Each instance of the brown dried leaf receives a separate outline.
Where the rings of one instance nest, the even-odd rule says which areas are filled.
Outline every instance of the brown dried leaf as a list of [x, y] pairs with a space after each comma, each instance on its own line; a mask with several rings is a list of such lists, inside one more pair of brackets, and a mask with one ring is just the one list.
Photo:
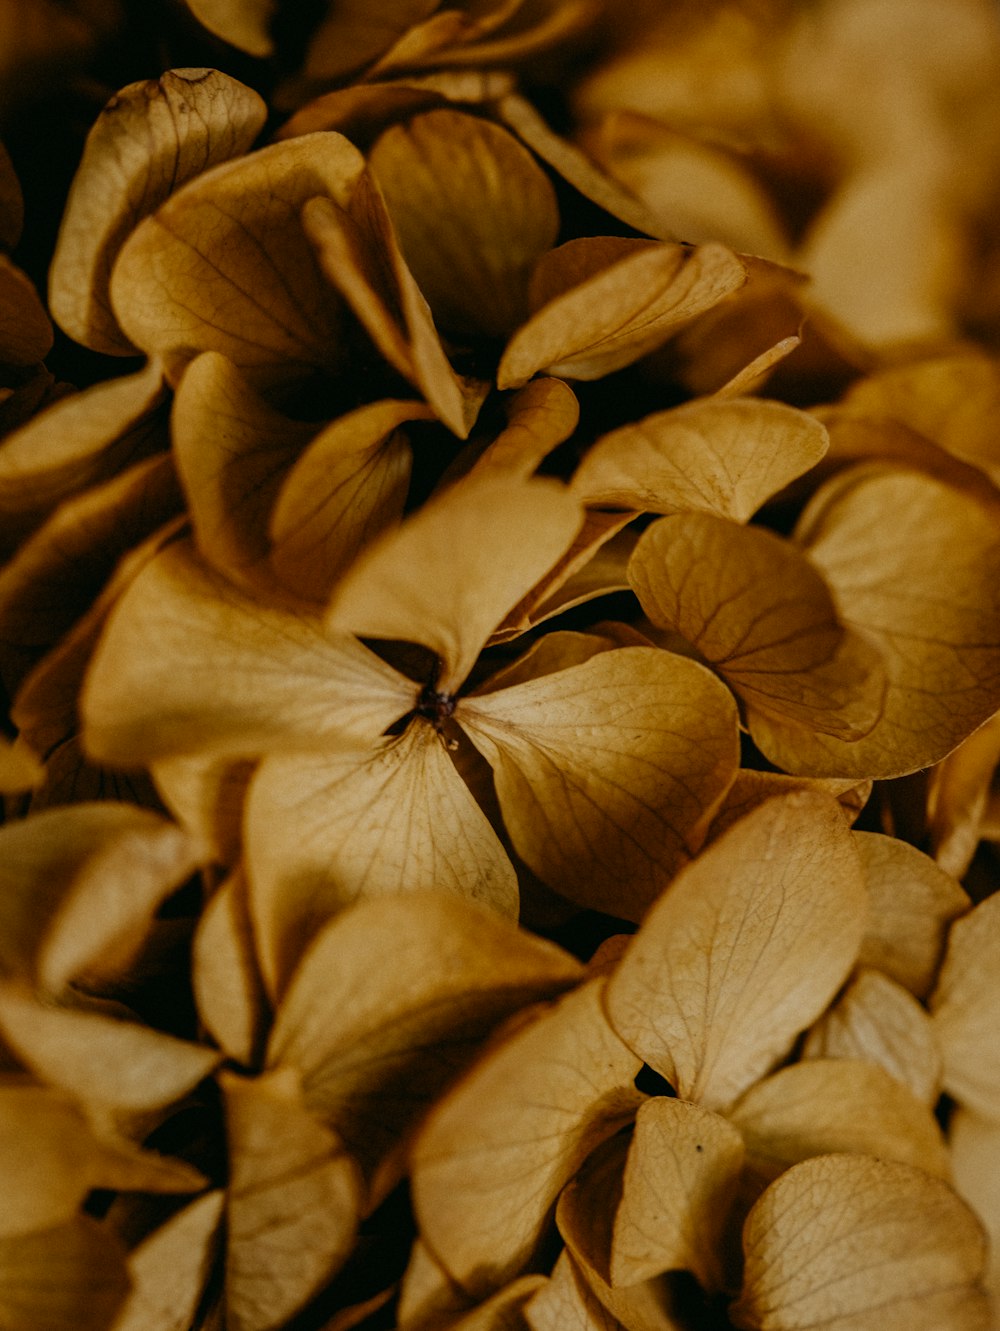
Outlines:
[[872, 1062], [840, 1057], [807, 1059], [784, 1068], [751, 1087], [727, 1113], [746, 1143], [748, 1167], [760, 1178], [768, 1182], [790, 1166], [811, 1157], [840, 1152], [856, 1153], [912, 1165], [946, 1180], [951, 1173], [947, 1149], [932, 1109], [889, 1072]]
[[112, 265], [130, 232], [161, 205], [173, 191], [202, 171], [246, 152], [263, 127], [268, 109], [256, 92], [215, 69], [168, 70], [158, 79], [129, 84], [113, 97], [92, 127], [68, 198], [49, 276], [49, 299], [54, 319], [74, 340], [104, 354], [132, 356], [136, 349], [122, 332], [111, 308], [109, 288]]
[[678, 875], [651, 910], [608, 984], [607, 1009], [616, 1031], [685, 1098], [714, 1109], [725, 1109], [788, 1052], [796, 1036], [823, 1012], [853, 966], [862, 937], [866, 904], [862, 873], [850, 833], [837, 804], [827, 797], [802, 792], [770, 800], [733, 826]]
[[528, 316], [528, 283], [536, 261], [554, 245], [560, 224], [554, 191], [546, 175], [513, 136], [495, 124], [456, 110], [442, 109], [423, 113], [383, 133], [370, 153], [369, 164], [381, 186], [405, 259], [441, 327], [456, 334], [505, 337]]
[[440, 693], [454, 693], [467, 676], [490, 633], [518, 599], [544, 575], [569, 546], [580, 525], [582, 510], [564, 487], [551, 479], [523, 481], [503, 474], [466, 478], [438, 495], [362, 554], [334, 589], [327, 616], [328, 626], [366, 636], [420, 643], [435, 652], [443, 665], [433, 687]]
[[334, 1134], [304, 1108], [294, 1072], [282, 1069], [250, 1081], [225, 1073], [220, 1077], [224, 1098], [230, 1169], [226, 1206], [225, 1302], [227, 1326], [236, 1331], [268, 1331], [285, 1323], [334, 1275], [348, 1257], [355, 1242], [361, 1193], [357, 1168]]
[[936, 1036], [943, 1055], [943, 1089], [961, 1104], [990, 1119], [1000, 1118], [1000, 1062], [995, 1035], [1000, 1007], [1000, 932], [996, 923], [1000, 915], [1000, 896], [992, 894], [952, 925], [945, 957], [930, 1002]]
[[265, 980], [273, 992], [282, 986], [314, 932], [332, 915], [356, 899], [435, 888], [478, 901], [511, 918], [517, 915], [518, 895], [516, 873], [489, 822], [454, 767], [442, 737], [428, 722], [418, 717], [397, 737], [383, 739], [366, 748], [316, 754], [275, 755], [265, 759], [250, 787], [246, 818], [246, 858], [251, 904]]
[[758, 1331], [796, 1331], [808, 1327], [823, 1331], [853, 1331], [874, 1321], [885, 1331], [985, 1331], [987, 1316], [985, 1298], [978, 1283], [985, 1259], [985, 1239], [974, 1216], [946, 1184], [913, 1167], [863, 1156], [837, 1155], [810, 1159], [791, 1169], [767, 1189], [751, 1211], [744, 1230], [746, 1265], [742, 1298], [729, 1312], [736, 1325]]
[[755, 740], [776, 765], [808, 775], [884, 778], [902, 775], [940, 760], [1000, 708], [1000, 545], [995, 518], [968, 497], [918, 473], [857, 467], [825, 485], [803, 517], [799, 533], [809, 557], [828, 581], [844, 620], [866, 636], [883, 655], [889, 680], [883, 714], [874, 729], [862, 739], [848, 743], [832, 735], [807, 734], [801, 727], [770, 722], [755, 731]]
[[471, 1293], [485, 1294], [513, 1277], [531, 1260], [546, 1232], [553, 1202], [591, 1150], [632, 1116], [641, 1098], [632, 1083], [640, 1065], [610, 1029], [601, 1007], [603, 981], [591, 981], [494, 1047], [434, 1109], [417, 1138], [412, 1157], [412, 1185], [419, 1226], [424, 1240], [455, 1280]]
[[652, 415], [600, 437], [587, 453], [572, 478], [571, 489], [588, 505], [617, 507], [666, 514], [687, 510], [707, 512], [744, 523], [772, 496], [822, 459], [827, 447], [826, 431], [815, 418], [777, 402], [745, 398], [700, 401]]
[[590, 238], [561, 245], [538, 264], [532, 285], [544, 289], [549, 283], [548, 266], [559, 267], [561, 294], [551, 296], [511, 338], [499, 365], [497, 383], [500, 388], [518, 388], [539, 371], [570, 379], [594, 380], [632, 363], [661, 345], [679, 328], [741, 286], [747, 273], [737, 257], [720, 245], [709, 244], [690, 251], [679, 245], [642, 241], [620, 242], [620, 257], [598, 269], [572, 286], [560, 279], [567, 249], [594, 247]]
[[412, 462], [410, 447], [399, 427], [408, 421], [428, 419], [432, 413], [420, 402], [384, 400], [366, 405], [344, 415], [320, 432], [285, 476], [269, 520], [271, 566], [279, 580], [297, 594], [312, 601], [326, 601], [332, 587], [358, 553], [401, 518], [407, 492]]
[[[845, 624], [821, 574], [795, 546], [763, 528], [745, 527], [711, 513], [690, 512], [665, 517], [645, 530], [629, 563], [629, 578], [647, 615], [660, 627], [679, 632], [730, 684], [746, 705], [748, 728], [767, 754], [758, 731], [768, 740], [775, 721], [853, 742], [869, 733], [880, 717], [886, 685], [882, 657], [876, 648]], [[796, 770], [790, 754], [782, 765]]]
[[135, 345], [162, 356], [172, 381], [198, 351], [219, 350], [259, 384], [283, 383], [340, 365], [344, 352], [339, 305], [322, 276], [299, 220], [300, 209], [310, 199], [323, 194], [344, 205], [365, 165], [362, 156], [344, 137], [333, 133], [319, 133], [268, 146], [244, 158], [217, 166], [184, 186], [134, 231], [120, 252], [111, 276], [111, 300], [122, 329]]
[[659, 649], [637, 647], [602, 652], [577, 665], [506, 688], [460, 700], [454, 715], [493, 768], [504, 821], [518, 854], [549, 885], [578, 904], [638, 920], [670, 876], [698, 846], [739, 765], [736, 710], [724, 688], [703, 666]]
[[853, 835], [866, 878], [869, 906], [865, 936], [858, 960], [861, 965], [876, 968], [908, 989], [919, 999], [925, 998], [934, 985], [944, 951], [948, 925], [971, 908], [969, 898], [959, 883], [916, 848], [899, 839], [875, 833], [858, 832]]
[[865, 1059], [884, 1068], [911, 1091], [916, 1098], [933, 1109], [939, 1099], [942, 1071], [942, 1060], [929, 1014], [905, 987], [877, 970], [860, 969], [837, 1002], [809, 1032], [802, 1050], [802, 1058]]
[[473, 903], [439, 892], [424, 892], [360, 902], [326, 924], [304, 956], [278, 1008], [267, 1053], [268, 1066], [293, 1065], [301, 1075], [306, 1105], [348, 1143], [371, 1178], [390, 1153], [396, 1153], [427, 1109], [477, 1049], [485, 1034], [504, 1016], [532, 1001], [557, 993], [580, 978], [582, 968], [568, 954]]
[[153, 560], [133, 582], [117, 606], [94, 657], [81, 704], [86, 745], [94, 758], [130, 766], [185, 753], [240, 757], [275, 748], [314, 749], [353, 738], [370, 742], [414, 705], [416, 687], [347, 635], [326, 635], [317, 620], [254, 601], [198, 563], [186, 546], [174, 544]]

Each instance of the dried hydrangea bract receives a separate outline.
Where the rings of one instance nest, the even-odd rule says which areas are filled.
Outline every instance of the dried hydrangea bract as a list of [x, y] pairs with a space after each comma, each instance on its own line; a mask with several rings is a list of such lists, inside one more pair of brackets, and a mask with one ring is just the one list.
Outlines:
[[13, 1331], [854, 1331], [990, 1331], [1000, 1304], [1000, 1084], [997, 916], [1000, 853], [1000, 14], [992, 0], [631, 0], [312, 0], [0, 0], [0, 1266], [0, 1325]]

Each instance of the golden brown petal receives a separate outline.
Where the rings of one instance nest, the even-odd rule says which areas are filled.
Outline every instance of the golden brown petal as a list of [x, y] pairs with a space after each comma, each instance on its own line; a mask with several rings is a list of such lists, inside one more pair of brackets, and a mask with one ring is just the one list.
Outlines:
[[676, 877], [650, 912], [608, 984], [607, 1007], [615, 1030], [684, 1097], [710, 1108], [724, 1109], [788, 1052], [796, 1036], [822, 1013], [853, 966], [864, 930], [865, 894], [860, 864], [839, 806], [829, 797], [802, 792], [770, 800], [727, 831]]
[[168, 70], [160, 79], [131, 84], [113, 96], [91, 129], [67, 203], [49, 277], [49, 296], [53, 317], [70, 337], [94, 350], [113, 355], [135, 355], [135, 347], [122, 332], [110, 305], [109, 288], [112, 265], [130, 232], [161, 205], [176, 188], [208, 168], [244, 154], [263, 127], [267, 108], [256, 92], [219, 71], [207, 69]]
[[204, 1292], [219, 1243], [219, 1229], [224, 1207], [224, 1192], [217, 1190], [206, 1194], [173, 1216], [139, 1244], [129, 1255], [128, 1269], [131, 1285], [128, 1297], [115, 1323], [115, 1331], [188, 1331]]
[[[663, 344], [676, 330], [741, 286], [747, 273], [737, 257], [720, 245], [709, 244], [690, 251], [679, 245], [621, 241], [620, 246], [630, 251], [568, 289], [560, 273], [561, 294], [554, 295], [511, 337], [500, 363], [497, 380], [499, 388], [519, 387], [539, 371], [571, 379], [595, 380], [634, 362]], [[562, 246], [536, 268], [534, 283], [547, 283], [546, 263], [564, 264], [563, 250], [592, 245], [588, 238]]]
[[361, 1193], [358, 1169], [335, 1135], [304, 1108], [294, 1072], [284, 1068], [249, 1081], [225, 1073], [221, 1075], [230, 1166], [226, 1208], [225, 1293], [226, 1325], [236, 1331], [269, 1331], [285, 1323], [336, 1273], [350, 1254], [356, 1237]]
[[258, 966], [243, 874], [238, 870], [218, 887], [201, 914], [192, 945], [192, 981], [199, 1013], [209, 1032], [229, 1058], [244, 1066], [251, 1066], [257, 1053], [267, 1011]]
[[359, 635], [421, 643], [437, 653], [443, 667], [433, 686], [439, 693], [452, 694], [463, 683], [488, 637], [507, 611], [546, 573], [569, 546], [581, 522], [582, 509], [561, 484], [549, 479], [522, 481], [504, 474], [469, 477], [440, 493], [361, 556], [335, 588], [328, 610], [327, 624]]
[[770, 498], [817, 463], [827, 451], [826, 431], [814, 418], [778, 402], [733, 398], [701, 401], [650, 416], [601, 437], [585, 455], [572, 480], [571, 488], [588, 505], [617, 507], [664, 514], [687, 510], [710, 512], [744, 523]]
[[52, 346], [53, 330], [44, 306], [33, 284], [26, 274], [5, 255], [0, 254], [0, 364], [15, 366], [31, 366], [45, 358]]
[[[880, 718], [886, 685], [881, 653], [843, 621], [823, 576], [795, 546], [761, 527], [744, 527], [710, 513], [688, 512], [665, 517], [644, 532], [629, 563], [629, 577], [647, 615], [660, 627], [677, 631], [722, 675], [746, 704], [748, 728], [764, 750], [773, 719], [852, 742], [868, 734]], [[797, 770], [791, 753], [783, 752], [785, 769]]]
[[995, 1034], [1000, 1004], [1000, 949], [997, 922], [1000, 917], [1000, 896], [994, 895], [986, 898], [951, 926], [947, 950], [930, 1003], [936, 1036], [942, 1051], [944, 1063], [943, 1089], [960, 1103], [988, 1118], [1000, 1118], [1000, 1062]]
[[121, 326], [131, 342], [148, 352], [161, 354], [173, 381], [198, 351], [219, 350], [260, 384], [285, 383], [343, 363], [342, 315], [331, 289], [322, 277], [298, 217], [304, 202], [320, 194], [344, 205], [365, 164], [359, 152], [339, 134], [319, 133], [268, 146], [242, 159], [220, 165], [189, 182], [135, 229], [119, 254], [111, 276], [111, 299]]
[[971, 903], [961, 884], [922, 852], [900, 839], [874, 833], [854, 833], [855, 845], [861, 857], [868, 891], [869, 907], [866, 932], [859, 957], [859, 964], [875, 968], [899, 982], [919, 999], [925, 998], [933, 987], [943, 954], [949, 925], [970, 909]]
[[426, 301], [404, 259], [380, 190], [368, 171], [362, 173], [346, 208], [327, 198], [310, 199], [302, 212], [302, 222], [323, 271], [344, 297], [383, 356], [424, 395], [438, 417], [459, 437], [467, 438], [490, 387], [488, 381], [460, 375], [451, 366]]
[[472, 1056], [485, 1036], [507, 1013], [567, 988], [581, 976], [581, 966], [569, 955], [480, 906], [445, 893], [426, 891], [361, 902], [339, 915], [317, 934], [279, 1005], [267, 1054], [267, 1065], [292, 1065], [300, 1072], [307, 1106], [341, 1135], [359, 1158], [377, 1193], [399, 1180], [400, 1150], [427, 1109]]
[[124, 1249], [109, 1228], [83, 1215], [61, 1226], [0, 1239], [0, 1319], [9, 1331], [37, 1331], [41, 1326], [59, 1331], [106, 1331], [124, 1301], [128, 1288]]
[[889, 679], [884, 711], [875, 728], [865, 738], [848, 743], [832, 735], [807, 735], [802, 728], [769, 723], [767, 736], [759, 726], [754, 737], [773, 762], [807, 775], [885, 777], [905, 774], [940, 760], [996, 711], [1000, 702], [1000, 542], [995, 518], [966, 496], [918, 473], [857, 467], [825, 485], [804, 516], [799, 533], [809, 556], [830, 585], [843, 618], [867, 637], [883, 654]]
[[409, 484], [413, 455], [400, 425], [432, 416], [428, 408], [421, 402], [385, 400], [361, 407], [330, 424], [315, 437], [284, 479], [270, 517], [270, 564], [279, 580], [300, 596], [318, 602], [327, 600], [333, 586], [358, 553], [401, 518]]
[[739, 765], [736, 710], [724, 687], [704, 668], [685, 658], [651, 647], [604, 651], [579, 664], [506, 688], [460, 700], [454, 715], [493, 767], [504, 821], [518, 853], [547, 884], [579, 904], [638, 920], [672, 874], [697, 848]]
[[315, 619], [277, 609], [250, 599], [199, 563], [184, 545], [173, 545], [156, 558], [133, 583], [120, 602], [95, 654], [81, 704], [86, 742], [91, 755], [99, 760], [133, 766], [184, 753], [239, 757], [254, 756], [271, 748], [316, 749], [340, 737], [369, 742], [413, 706], [416, 687], [347, 635], [327, 636]]
[[188, 7], [201, 24], [217, 36], [248, 54], [257, 57], [267, 57], [273, 53], [274, 44], [270, 34], [270, 22], [275, 10], [275, 0], [184, 0]]
[[810, 1058], [784, 1068], [750, 1088], [727, 1113], [746, 1143], [748, 1167], [761, 1179], [769, 1181], [798, 1161], [838, 1152], [851, 1152], [909, 1164], [947, 1180], [951, 1168], [943, 1136], [930, 1107], [883, 1067], [858, 1058]]
[[0, 546], [6, 553], [59, 503], [91, 485], [107, 480], [130, 464], [167, 445], [166, 433], [155, 412], [164, 400], [161, 367], [153, 361], [136, 374], [109, 380], [59, 400], [6, 438], [0, 446], [0, 513], [3, 517], [3, 531]]
[[630, 1119], [641, 1098], [632, 1083], [640, 1065], [608, 1026], [601, 1003], [602, 981], [591, 981], [494, 1047], [435, 1108], [418, 1137], [413, 1152], [412, 1185], [419, 1226], [425, 1241], [456, 1281], [471, 1293], [485, 1294], [523, 1270], [535, 1254], [546, 1232], [553, 1202], [592, 1149]]
[[246, 857], [251, 903], [265, 976], [272, 990], [283, 984], [309, 939], [328, 918], [358, 898], [435, 888], [478, 901], [509, 917], [517, 916], [517, 876], [496, 834], [454, 767], [443, 738], [426, 719], [414, 719], [399, 737], [380, 740], [367, 748], [265, 758], [250, 787], [246, 821]]
[[985, 1238], [973, 1214], [946, 1184], [911, 1166], [861, 1156], [835, 1155], [811, 1159], [788, 1171], [766, 1190], [751, 1212], [743, 1232], [746, 1261], [743, 1295], [730, 1312], [736, 1325], [756, 1331], [851, 1331], [875, 1323], [885, 1331], [986, 1331], [988, 1310], [979, 1282], [985, 1259]]
[[455, 334], [505, 337], [528, 317], [528, 282], [536, 261], [554, 245], [560, 222], [553, 188], [530, 154], [505, 129], [463, 112], [443, 109], [424, 113], [387, 131], [373, 147], [369, 160], [384, 195], [406, 262], [430, 305], [438, 325]]

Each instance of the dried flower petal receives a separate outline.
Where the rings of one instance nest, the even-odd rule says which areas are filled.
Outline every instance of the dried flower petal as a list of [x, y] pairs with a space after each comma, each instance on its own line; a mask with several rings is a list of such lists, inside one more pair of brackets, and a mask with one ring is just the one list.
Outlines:
[[733, 826], [679, 874], [650, 912], [608, 983], [607, 1006], [615, 1030], [685, 1098], [710, 1108], [724, 1109], [787, 1053], [795, 1037], [825, 1009], [854, 963], [863, 932], [865, 897], [860, 865], [839, 806], [827, 797], [802, 792], [770, 800]]

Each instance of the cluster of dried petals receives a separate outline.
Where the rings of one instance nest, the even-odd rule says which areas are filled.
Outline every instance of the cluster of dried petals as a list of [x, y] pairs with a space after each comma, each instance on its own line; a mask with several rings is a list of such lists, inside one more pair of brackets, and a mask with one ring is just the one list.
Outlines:
[[996, 319], [995, 290], [976, 290], [983, 249], [996, 245], [990, 205], [996, 186], [1000, 29], [994, 7], [983, 0], [963, 0], [945, 13], [933, 2], [875, 4], [867, 0], [829, 0], [804, 8], [778, 0], [747, 6], [721, 0], [707, 5], [676, 4], [638, 28], [622, 21], [618, 48], [590, 72], [575, 92], [586, 146], [684, 240], [718, 239], [768, 260], [798, 265], [812, 279], [803, 300], [838, 351], [861, 365], [866, 355], [897, 355], [945, 345], [971, 325]]
[[[1000, 694], [1000, 359], [962, 335], [996, 329], [999, 27], [987, 0], [960, 0], [945, 20], [928, 0], [603, 5], [594, 0], [286, 4], [176, 0], [165, 45], [191, 57], [112, 96], [85, 138], [44, 282], [27, 245], [15, 165], [0, 154], [0, 681], [10, 703], [0, 759], [0, 1173], [0, 1325], [126, 1331], [380, 1331], [692, 1331], [703, 1327], [985, 1331], [1000, 1300], [1000, 1093], [996, 867]], [[81, 0], [60, 9], [48, 68], [83, 68], [127, 2]], [[33, 39], [0, 70], [0, 116], [43, 56]], [[53, 385], [69, 340], [81, 349], [85, 386]]]

